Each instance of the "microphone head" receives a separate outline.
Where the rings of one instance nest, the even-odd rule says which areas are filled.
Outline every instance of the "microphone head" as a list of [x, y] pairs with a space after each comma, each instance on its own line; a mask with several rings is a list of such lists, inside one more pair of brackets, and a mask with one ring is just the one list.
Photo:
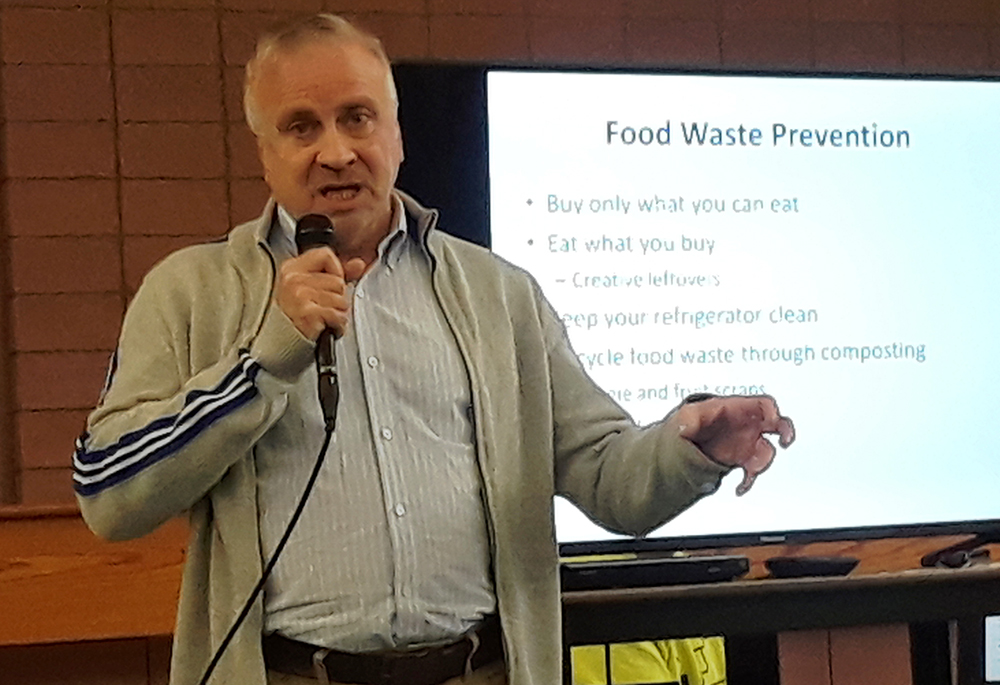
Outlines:
[[331, 220], [326, 216], [318, 214], [307, 214], [300, 218], [297, 223], [295, 233], [295, 242], [300, 255], [310, 249], [323, 246], [334, 247], [334, 230]]

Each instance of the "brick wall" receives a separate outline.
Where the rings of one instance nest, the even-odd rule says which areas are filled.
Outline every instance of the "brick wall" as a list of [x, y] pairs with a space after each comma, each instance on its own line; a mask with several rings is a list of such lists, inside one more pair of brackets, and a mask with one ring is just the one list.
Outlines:
[[383, 36], [390, 54], [400, 60], [451, 60], [537, 64], [649, 65], [710, 68], [994, 74], [1000, 71], [1000, 0], [516, 0], [5, 0], [0, 8], [5, 179], [0, 230], [4, 247], [0, 285], [4, 287], [0, 421], [0, 501], [34, 503], [72, 500], [67, 468], [72, 441], [99, 391], [125, 303], [148, 268], [168, 251], [224, 232], [230, 223], [255, 216], [265, 196], [252, 139], [240, 116], [241, 69], [261, 28], [296, 11], [328, 10], [348, 13]]
[[[72, 500], [68, 466], [72, 443], [99, 392], [124, 307], [146, 270], [163, 255], [181, 246], [223, 233], [230, 224], [256, 215], [266, 195], [252, 141], [240, 114], [241, 69], [259, 29], [294, 12], [330, 11], [348, 13], [383, 37], [390, 55], [400, 60], [451, 60], [513, 64], [629, 65], [700, 68], [1000, 75], [1000, 0], [353, 0], [0, 0], [0, 140], [2, 147], [0, 217], [0, 502], [46, 503]], [[160, 683], [153, 648], [142, 641], [125, 644], [0, 649], [0, 674], [20, 673], [17, 683], [69, 682], [53, 664], [68, 659], [92, 660], [92, 650], [121, 650], [130, 670], [124, 675], [100, 668], [71, 682]]]

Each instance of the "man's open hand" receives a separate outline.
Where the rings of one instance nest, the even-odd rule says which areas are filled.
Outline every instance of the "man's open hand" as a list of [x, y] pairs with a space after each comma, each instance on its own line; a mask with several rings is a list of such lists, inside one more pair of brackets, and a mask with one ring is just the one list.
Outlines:
[[710, 397], [687, 402], [678, 408], [680, 435], [694, 444], [712, 460], [727, 466], [738, 466], [744, 468], [744, 478], [737, 490], [738, 495], [746, 494], [756, 477], [770, 465], [777, 450], [765, 434], [778, 434], [781, 447], [786, 448], [794, 441], [795, 435], [791, 419], [781, 416], [773, 398], [765, 395]]

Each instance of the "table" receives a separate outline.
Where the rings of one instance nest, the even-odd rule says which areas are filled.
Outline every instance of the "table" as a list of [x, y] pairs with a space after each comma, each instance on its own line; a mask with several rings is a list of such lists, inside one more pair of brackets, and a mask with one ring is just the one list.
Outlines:
[[[1000, 614], [1000, 563], [960, 569], [919, 569], [828, 578], [775, 579], [765, 578], [710, 584], [565, 592], [563, 596], [564, 656], [568, 664], [571, 646], [660, 639], [698, 635], [743, 635], [838, 628], [866, 625], [903, 624], [960, 619], [967, 622], [993, 613]], [[982, 652], [980, 627], [977, 644], [965, 648], [967, 660]], [[977, 664], [967, 665], [965, 670], [977, 670]]]

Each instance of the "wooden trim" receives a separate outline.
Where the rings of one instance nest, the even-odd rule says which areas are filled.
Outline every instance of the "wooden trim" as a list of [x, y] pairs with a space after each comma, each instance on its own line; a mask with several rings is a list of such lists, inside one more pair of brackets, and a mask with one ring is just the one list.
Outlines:
[[76, 504], [61, 504], [27, 505], [11, 504], [13, 505], [0, 505], [0, 522], [17, 519], [62, 518], [80, 518], [80, 510]]
[[657, 639], [695, 635], [740, 635], [892, 623], [905, 623], [945, 620], [963, 615], [1000, 613], [1000, 563], [977, 568], [955, 569], [925, 569], [835, 578], [764, 579], [715, 584], [568, 592], [563, 594], [563, 623], [566, 645]]

